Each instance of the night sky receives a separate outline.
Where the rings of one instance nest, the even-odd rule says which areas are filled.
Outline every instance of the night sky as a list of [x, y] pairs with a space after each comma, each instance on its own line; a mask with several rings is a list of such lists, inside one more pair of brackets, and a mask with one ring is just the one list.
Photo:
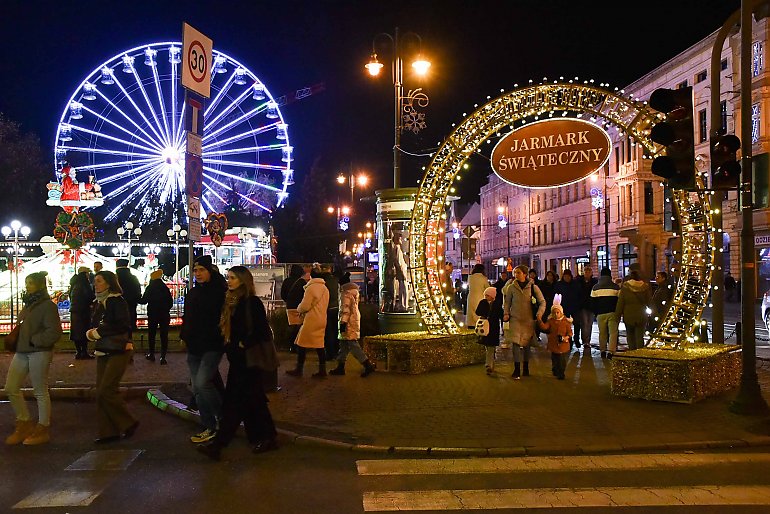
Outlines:
[[[363, 67], [370, 55], [373, 36], [379, 32], [412, 31], [422, 35], [424, 54], [433, 62], [430, 77], [421, 83], [407, 80], [407, 86], [424, 87], [430, 96], [426, 129], [418, 135], [405, 134], [402, 147], [417, 154], [435, 148], [462, 116], [504, 88], [545, 77], [582, 77], [623, 87], [716, 30], [730, 13], [740, 7], [740, 1], [687, 0], [638, 2], [520, 1], [343, 2], [187, 1], [126, 2], [5, 0], [0, 11], [0, 111], [39, 136], [46, 149], [52, 148], [57, 121], [70, 95], [92, 69], [123, 50], [154, 41], [180, 39], [183, 20], [213, 38], [215, 47], [244, 63], [266, 84], [274, 96], [324, 82], [325, 91], [283, 108], [295, 150], [294, 175], [298, 183], [315, 160], [330, 170], [347, 169], [348, 165], [367, 170], [378, 188], [392, 186], [393, 91], [389, 72], [377, 81], [370, 80]], [[404, 159], [402, 186], [415, 185], [429, 159]], [[481, 160], [476, 180], [463, 181], [475, 195], [489, 170]], [[390, 47], [378, 46], [378, 53], [389, 71]], [[409, 39], [405, 50], [416, 50]]]

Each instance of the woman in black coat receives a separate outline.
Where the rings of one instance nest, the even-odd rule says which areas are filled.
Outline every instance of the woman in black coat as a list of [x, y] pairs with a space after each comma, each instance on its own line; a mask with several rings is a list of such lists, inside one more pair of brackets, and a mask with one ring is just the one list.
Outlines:
[[91, 306], [95, 298], [92, 285], [89, 279], [90, 271], [87, 267], [81, 267], [71, 281], [70, 298], [70, 340], [73, 341], [76, 351], [75, 359], [94, 359], [88, 352], [88, 341], [86, 335], [87, 330], [90, 328], [91, 316]]
[[228, 289], [219, 324], [225, 343], [225, 350], [229, 363], [229, 367], [219, 429], [210, 443], [198, 446], [198, 450], [213, 460], [219, 460], [222, 448], [229, 445], [242, 421], [245, 429], [246, 435], [254, 453], [262, 453], [277, 449], [276, 431], [263, 387], [263, 373], [271, 371], [248, 366], [246, 354], [247, 349], [268, 342], [272, 345], [272, 333], [262, 301], [256, 295], [251, 271], [242, 266], [235, 266], [229, 269], [227, 276]]
[[[290, 269], [289, 277], [284, 280], [281, 287], [281, 298], [285, 303], [286, 309], [296, 309], [301, 302], [304, 294], [304, 287], [307, 283], [303, 277], [304, 271], [300, 265], [293, 264]], [[287, 340], [291, 342], [292, 350], [295, 347], [294, 342], [302, 324], [290, 324]]]
[[493, 287], [488, 287], [484, 292], [484, 297], [479, 303], [475, 310], [475, 314], [482, 318], [487, 319], [489, 323], [489, 331], [488, 335], [481, 337], [479, 343], [486, 347], [486, 357], [485, 361], [486, 373], [490, 376], [494, 371], [494, 357], [496, 349], [500, 341], [500, 311], [499, 307], [496, 303], [497, 290]]

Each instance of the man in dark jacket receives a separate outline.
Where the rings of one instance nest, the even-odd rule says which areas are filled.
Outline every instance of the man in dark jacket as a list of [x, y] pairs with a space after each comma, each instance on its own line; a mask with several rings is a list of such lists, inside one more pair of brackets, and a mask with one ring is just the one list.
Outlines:
[[[554, 287], [555, 294], [560, 294], [562, 298], [561, 303], [563, 310], [565, 316], [573, 318], [573, 332], [578, 332], [580, 320], [578, 315], [581, 308], [580, 297], [581, 292], [579, 283], [573, 281], [572, 273], [570, 269], [565, 269], [562, 274], [561, 278]], [[576, 349], [579, 349], [578, 339], [576, 338], [572, 341]]]
[[130, 320], [130, 330], [129, 337], [136, 328], [137, 312], [137, 306], [141, 299], [141, 286], [138, 279], [133, 275], [128, 267], [129, 263], [128, 259], [118, 259], [116, 262], [116, 276], [123, 292], [123, 297], [128, 305]]
[[167, 365], [166, 357], [168, 346], [168, 335], [170, 323], [170, 310], [173, 304], [173, 299], [168, 287], [162, 280], [163, 273], [163, 269], [157, 269], [150, 274], [151, 279], [139, 303], [147, 305], [148, 331], [148, 339], [149, 351], [146, 355], [146, 359], [155, 362], [155, 343], [156, 329], [160, 329], [161, 350], [160, 355], [160, 365]]
[[[304, 270], [299, 264], [293, 264], [290, 269], [289, 276], [282, 282], [280, 294], [281, 298], [285, 303], [286, 309], [296, 309], [301, 302], [304, 294], [304, 285], [308, 282], [303, 278]], [[294, 342], [301, 326], [300, 324], [293, 325], [289, 325], [288, 339], [293, 352], [295, 349]]]
[[88, 341], [86, 335], [87, 330], [90, 328], [91, 316], [91, 305], [95, 298], [91, 282], [89, 279], [90, 269], [86, 267], [80, 267], [77, 274], [70, 280], [70, 338], [73, 342], [76, 349], [75, 359], [91, 359], [95, 358], [88, 353]]
[[[616, 316], [615, 311], [617, 306], [620, 287], [612, 281], [611, 270], [605, 267], [601, 269], [600, 278], [597, 283], [592, 289], [591, 298], [599, 329], [599, 338], [601, 354], [601, 358], [612, 358], [612, 354], [617, 350], [619, 321]], [[609, 355], [607, 351], [608, 340], [609, 342]]]
[[583, 275], [579, 277], [577, 281], [579, 288], [580, 308], [577, 313], [577, 318], [579, 322], [579, 329], [574, 330], [574, 343], [577, 350], [581, 340], [585, 351], [590, 351], [590, 343], [592, 335], [594, 316], [591, 293], [593, 288], [597, 283], [597, 279], [593, 277], [593, 269], [589, 266], [585, 266]]
[[196, 285], [186, 294], [183, 321], [179, 337], [187, 347], [188, 353], [187, 360], [191, 375], [194, 396], [205, 430], [191, 437], [192, 443], [204, 443], [214, 438], [218, 425], [218, 419], [221, 415], [222, 399], [222, 380], [218, 369], [224, 350], [224, 341], [219, 326], [219, 321], [227, 288], [226, 281], [213, 265], [211, 256], [205, 254], [195, 261], [193, 269]]

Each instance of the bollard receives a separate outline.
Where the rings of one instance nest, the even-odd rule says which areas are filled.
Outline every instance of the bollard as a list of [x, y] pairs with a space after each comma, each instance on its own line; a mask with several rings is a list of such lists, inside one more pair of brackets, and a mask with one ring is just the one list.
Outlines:
[[735, 329], [736, 343], [738, 346], [742, 346], [742, 326], [741, 321], [737, 321], [735, 325]]

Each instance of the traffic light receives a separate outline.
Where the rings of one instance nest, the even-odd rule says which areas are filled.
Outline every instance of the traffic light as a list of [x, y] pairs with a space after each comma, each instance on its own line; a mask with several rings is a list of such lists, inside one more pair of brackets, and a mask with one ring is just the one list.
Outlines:
[[741, 167], [736, 154], [741, 145], [739, 138], [734, 135], [721, 134], [711, 140], [710, 158], [711, 162], [712, 189], [733, 189], [737, 188], [740, 181]]
[[661, 88], [654, 91], [650, 97], [649, 104], [651, 108], [666, 114], [666, 120], [652, 126], [650, 136], [651, 140], [665, 147], [665, 155], [656, 157], [653, 161], [651, 167], [652, 173], [664, 179], [671, 187], [679, 189], [695, 189], [695, 183], [694, 126], [693, 111], [693, 96], [691, 86], [674, 90]]

